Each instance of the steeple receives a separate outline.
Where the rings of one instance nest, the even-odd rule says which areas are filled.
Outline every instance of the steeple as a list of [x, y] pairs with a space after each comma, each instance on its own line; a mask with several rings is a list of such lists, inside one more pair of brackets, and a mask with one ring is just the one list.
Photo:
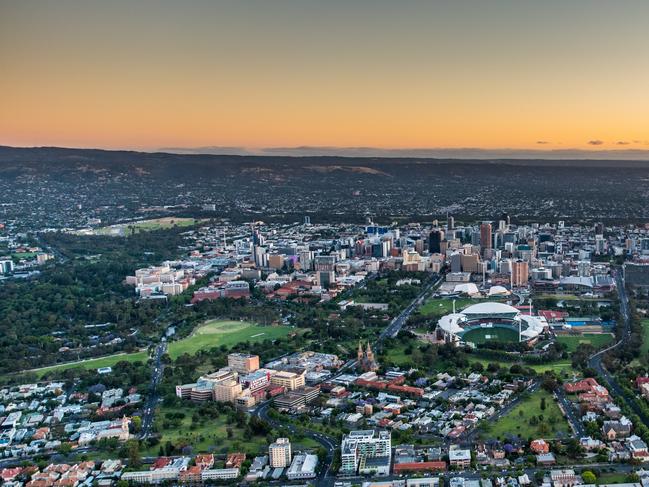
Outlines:
[[373, 353], [370, 344], [368, 340], [366, 352], [366, 357], [369, 362], [374, 361]]

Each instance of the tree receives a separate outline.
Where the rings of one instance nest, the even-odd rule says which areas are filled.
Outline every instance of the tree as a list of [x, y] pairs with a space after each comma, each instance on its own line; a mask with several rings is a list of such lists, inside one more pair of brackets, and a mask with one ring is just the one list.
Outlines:
[[141, 465], [141, 461], [140, 448], [139, 441], [135, 440], [129, 440], [127, 443], [127, 447], [129, 467], [138, 467]]
[[141, 429], [142, 420], [140, 416], [133, 416], [131, 419], [131, 423], [135, 433], [139, 432]]
[[585, 484], [595, 484], [597, 478], [596, 476], [592, 471], [588, 470], [583, 472], [582, 472], [581, 476]]
[[65, 442], [60, 445], [58, 449], [58, 452], [64, 455], [67, 455], [71, 450], [71, 444], [67, 442]]

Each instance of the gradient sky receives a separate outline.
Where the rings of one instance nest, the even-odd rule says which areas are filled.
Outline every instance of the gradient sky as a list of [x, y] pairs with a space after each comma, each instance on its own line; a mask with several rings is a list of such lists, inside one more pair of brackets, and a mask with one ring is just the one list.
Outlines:
[[227, 146], [257, 147], [310, 145], [325, 146], [536, 148], [645, 148], [649, 148], [649, 0], [618, 0], [398, 1], [366, 0], [233, 1], [61, 0], [54, 1], [0, 0], [0, 144], [152, 149], [160, 147]]

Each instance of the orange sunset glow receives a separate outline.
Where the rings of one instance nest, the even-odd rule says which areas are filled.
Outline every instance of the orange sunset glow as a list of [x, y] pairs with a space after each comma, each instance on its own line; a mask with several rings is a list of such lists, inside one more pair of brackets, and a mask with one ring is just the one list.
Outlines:
[[548, 149], [649, 149], [649, 37], [646, 31], [649, 3], [641, 1], [608, 2], [522, 1], [461, 1], [451, 2], [373, 2], [370, 10], [365, 2], [266, 2], [0, 1], [0, 144], [21, 146], [46, 145], [85, 147], [154, 149], [162, 147], [232, 146], [245, 147], [294, 146], [365, 146], [391, 148], [458, 147]]

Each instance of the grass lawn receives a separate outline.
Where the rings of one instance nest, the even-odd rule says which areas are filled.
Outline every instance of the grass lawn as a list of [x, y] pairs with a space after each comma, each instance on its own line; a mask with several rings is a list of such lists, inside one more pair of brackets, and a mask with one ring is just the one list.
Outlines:
[[558, 336], [556, 341], [566, 345], [568, 352], [574, 352], [581, 343], [590, 343], [596, 348], [602, 348], [613, 341], [613, 335], [609, 334], [586, 334], [578, 336]]
[[564, 300], [564, 301], [569, 300], [576, 300], [583, 299], [578, 296], [573, 294], [558, 294], [544, 293], [536, 296], [536, 298], [543, 299], [555, 299], [559, 301]]
[[[179, 412], [186, 414], [179, 426], [171, 428], [162, 428], [161, 444], [164, 445], [168, 441], [177, 446], [192, 446], [194, 453], [208, 452], [225, 453], [229, 451], [240, 450], [256, 454], [260, 452], [262, 448], [267, 447], [265, 437], [254, 436], [248, 440], [244, 439], [243, 429], [238, 428], [233, 424], [228, 424], [228, 416], [224, 414], [214, 419], [206, 419], [192, 428], [192, 418], [193, 410], [190, 406], [186, 408], [163, 408], [156, 414], [157, 422], [164, 420], [165, 414]], [[143, 453], [153, 455], [158, 455], [158, 445]], [[228, 427], [232, 430], [231, 438], [228, 438]]]
[[434, 298], [427, 301], [419, 308], [419, 312], [423, 315], [426, 316], [430, 315], [441, 316], [452, 312], [453, 308], [453, 301], [455, 301], [456, 311], [459, 311], [471, 305], [484, 301], [479, 299], [461, 298], [456, 299]]
[[609, 472], [603, 473], [597, 476], [596, 483], [597, 485], [604, 484], [613, 484], [624, 483], [629, 482], [627, 478], [629, 474], [628, 473]]
[[399, 344], [399, 345], [391, 347], [386, 351], [387, 360], [393, 363], [398, 366], [411, 365], [411, 356], [404, 353], [406, 346]]
[[531, 365], [529, 366], [538, 373], [542, 373], [546, 371], [551, 370], [559, 373], [573, 369], [572, 362], [569, 360], [557, 360], [559, 361], [549, 362], [547, 364], [537, 365]]
[[643, 341], [641, 349], [641, 354], [646, 356], [648, 352], [649, 354], [649, 319], [643, 319], [641, 321], [643, 333]]
[[35, 257], [36, 257], [37, 253], [35, 252], [21, 252], [19, 253], [15, 253], [11, 254], [12, 259], [13, 258], [20, 259], [31, 259]]
[[[216, 418], [206, 418], [192, 427], [192, 417], [194, 410], [191, 405], [187, 407], [173, 408], [162, 407], [156, 415], [158, 426], [162, 426], [166, 414], [179, 412], [185, 414], [179, 425], [171, 428], [161, 428], [161, 446], [168, 441], [177, 446], [191, 446], [194, 453], [224, 453], [236, 451], [243, 451], [251, 455], [256, 455], [263, 452], [267, 452], [268, 444], [265, 436], [253, 436], [249, 439], [245, 439], [244, 430], [229, 422], [227, 414], [223, 414]], [[307, 438], [302, 438], [295, 441], [291, 440], [294, 449], [317, 449], [320, 444]], [[158, 456], [159, 444], [143, 452], [144, 455]], [[228, 428], [232, 430], [228, 439]]]
[[46, 367], [37, 369], [33, 369], [25, 372], [31, 372], [36, 373], [39, 378], [43, 376], [47, 373], [55, 370], [60, 371], [68, 369], [95, 369], [103, 367], [111, 367], [121, 361], [135, 362], [138, 361], [146, 362], [149, 358], [148, 353], [144, 351], [118, 354], [92, 359], [77, 362], [73, 362]]
[[220, 320], [211, 320], [196, 328], [189, 337], [176, 341], [169, 342], [168, 353], [173, 360], [186, 353], [193, 354], [200, 350], [225, 345], [229, 347], [240, 342], [255, 342], [283, 337], [295, 329], [285, 326], [262, 326], [244, 321]]
[[[543, 389], [539, 389], [525, 398], [507, 414], [500, 418], [487, 429], [485, 435], [490, 438], [505, 438], [510, 435], [517, 435], [526, 440], [530, 438], [554, 438], [558, 435], [570, 435], [571, 431], [568, 425], [552, 395]], [[539, 424], [534, 425], [530, 424], [530, 419], [535, 416]], [[541, 400], [545, 398], [545, 410], [541, 410]], [[542, 415], [543, 419], [538, 418]]]

